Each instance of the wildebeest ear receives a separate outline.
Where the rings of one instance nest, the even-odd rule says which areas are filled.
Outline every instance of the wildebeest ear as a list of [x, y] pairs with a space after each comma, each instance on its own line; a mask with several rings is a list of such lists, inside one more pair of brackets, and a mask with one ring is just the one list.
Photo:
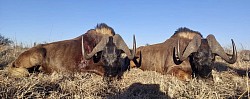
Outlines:
[[231, 64], [236, 62], [237, 58], [237, 53], [235, 44], [233, 40], [231, 40], [232, 42], [233, 50], [233, 54], [232, 56], [231, 54], [232, 58], [229, 58], [229, 57], [222, 47], [215, 38], [214, 35], [210, 34], [209, 34], [206, 39], [207, 39], [208, 43], [209, 46], [214, 54], [219, 55], [223, 59], [229, 63], [231, 63]]
[[199, 35], [195, 35], [191, 41], [190, 41], [185, 50], [183, 53], [183, 55], [180, 55], [180, 53], [178, 53], [180, 60], [183, 61], [192, 53], [194, 52], [198, 52], [197, 51], [201, 44], [201, 36]]

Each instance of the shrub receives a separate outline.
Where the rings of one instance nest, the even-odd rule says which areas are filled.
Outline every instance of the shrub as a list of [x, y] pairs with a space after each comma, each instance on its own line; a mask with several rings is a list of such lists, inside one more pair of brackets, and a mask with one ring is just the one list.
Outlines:
[[5, 37], [0, 34], [0, 45], [9, 45], [13, 43], [13, 41], [8, 38]]

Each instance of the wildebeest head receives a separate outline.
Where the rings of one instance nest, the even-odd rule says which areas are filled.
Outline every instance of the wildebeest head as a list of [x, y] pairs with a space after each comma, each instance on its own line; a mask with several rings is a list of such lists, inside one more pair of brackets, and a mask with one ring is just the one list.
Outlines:
[[180, 44], [178, 39], [177, 51], [175, 51], [176, 56], [177, 58], [180, 62], [183, 61], [189, 57], [191, 58], [189, 60], [192, 66], [193, 73], [195, 76], [199, 76], [205, 78], [211, 77], [212, 66], [215, 60], [215, 56], [217, 55], [219, 56], [227, 62], [231, 64], [235, 63], [237, 59], [237, 54], [236, 47], [233, 40], [231, 40], [232, 42], [233, 50], [233, 54], [231, 55], [226, 53], [219, 43], [217, 41], [214, 36], [215, 35], [210, 34], [205, 39], [203, 38], [199, 35], [194, 36], [194, 38], [190, 41], [188, 45], [184, 51], [182, 55], [179, 48]]
[[[130, 64], [126, 64], [129, 63], [128, 59], [131, 60], [134, 58], [136, 42], [135, 41], [135, 35], [133, 38], [133, 49], [131, 53], [128, 47], [122, 38], [119, 34], [115, 34], [114, 36], [109, 36], [107, 35], [103, 36], [102, 40], [97, 44], [93, 50], [93, 51], [88, 54], [84, 52], [84, 48], [82, 46], [82, 52], [85, 58], [86, 59], [90, 59], [96, 54], [99, 52], [101, 52], [101, 56], [100, 62], [102, 62], [107, 73], [104, 75], [111, 76], [115, 76], [121, 72], [125, 71], [124, 70], [120, 70], [125, 68]], [[125, 52], [126, 56], [127, 57], [122, 56]]]

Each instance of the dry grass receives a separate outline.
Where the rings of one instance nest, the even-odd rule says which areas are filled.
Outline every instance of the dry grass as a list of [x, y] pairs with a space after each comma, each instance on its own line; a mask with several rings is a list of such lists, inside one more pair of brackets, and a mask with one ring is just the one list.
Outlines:
[[[136, 99], [140, 98], [145, 99], [152, 99], [179, 98], [214, 99], [227, 98], [249, 98], [247, 88], [249, 91], [249, 86], [248, 82], [250, 78], [245, 75], [247, 75], [246, 68], [250, 66], [250, 62], [245, 62], [239, 61], [233, 65], [229, 65], [222, 61], [215, 64], [215, 68], [213, 71], [214, 81], [208, 80], [204, 80], [194, 79], [188, 82], [180, 81], [174, 77], [170, 75], [162, 75], [156, 72], [152, 71], [143, 71], [139, 69], [134, 68], [124, 74], [122, 79], [119, 81], [113, 81], [110, 85], [103, 81], [102, 77], [94, 74], [88, 73], [77, 73], [73, 75], [69, 75], [60, 73], [54, 73], [51, 75], [41, 74], [32, 74], [28, 77], [22, 78], [12, 78], [7, 75], [7, 70], [0, 70], [0, 97], [8, 99], [17, 98], [84, 98], [99, 99], [105, 98], [110, 99], [131, 99], [129, 98]], [[0, 57], [1, 67], [2, 67], [14, 60], [18, 54], [24, 51], [16, 48], [9, 48], [7, 52]], [[1, 49], [1, 54], [4, 50]], [[5, 65], [1, 64], [5, 62]]]

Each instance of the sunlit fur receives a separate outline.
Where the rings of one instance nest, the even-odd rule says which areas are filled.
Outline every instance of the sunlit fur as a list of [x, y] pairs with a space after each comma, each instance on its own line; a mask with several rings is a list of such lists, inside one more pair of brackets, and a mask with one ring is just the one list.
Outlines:
[[[216, 54], [220, 55], [225, 60], [229, 63], [233, 64], [236, 61], [237, 57], [237, 53], [234, 54], [231, 59], [228, 59], [223, 49], [217, 42], [213, 36], [214, 35], [210, 35], [206, 38], [203, 38], [201, 34], [199, 32], [191, 30], [187, 28], [179, 28], [174, 34], [173, 36], [162, 43], [146, 46], [139, 47], [136, 54], [138, 57], [141, 51], [142, 55], [142, 63], [140, 68], [143, 70], [151, 70], [159, 72], [163, 74], [170, 74], [175, 76], [181, 80], [186, 80], [186, 81], [193, 77], [204, 78], [208, 78], [208, 79], [212, 78], [212, 74], [211, 74]], [[233, 40], [232, 43], [234, 47], [235, 53], [236, 51], [236, 49], [234, 45]], [[211, 42], [216, 43], [215, 45], [211, 45]], [[178, 49], [178, 56], [176, 52], [176, 51], [178, 47], [179, 51]], [[219, 50], [218, 52], [216, 51]]]
[[183, 28], [180, 28], [176, 31], [175, 31], [174, 35], [171, 36], [171, 38], [176, 37], [174, 38], [179, 38], [182, 39], [180, 38], [187, 39], [194, 39], [192, 38], [196, 35], [200, 35], [202, 38], [202, 34], [201, 36], [200, 32], [191, 30], [185, 27], [181, 27]]
[[139, 56], [140, 53], [139, 53], [141, 50], [142, 58], [142, 62], [140, 68], [143, 70], [151, 70], [156, 71], [163, 74], [168, 74], [173, 75], [180, 79], [180, 80], [184, 80], [187, 81], [191, 79], [192, 72], [191, 65], [188, 59], [184, 61], [180, 64], [177, 64], [174, 62], [173, 55], [176, 55], [172, 52], [174, 52], [173, 48], [177, 47], [177, 43], [178, 39], [180, 43], [180, 51], [183, 52], [188, 44], [192, 39], [195, 35], [202, 35], [198, 32], [196, 32], [191, 30], [187, 28], [180, 28], [170, 37], [172, 38], [167, 39], [165, 42], [151, 45], [146, 46], [142, 46], [136, 49], [136, 56]]
[[102, 75], [104, 75], [104, 70], [102, 66], [102, 64], [96, 63], [94, 62], [95, 58], [88, 60], [84, 59], [82, 54], [81, 47], [81, 40], [83, 35], [84, 41], [84, 47], [87, 53], [91, 52], [95, 46], [99, 43], [104, 34], [113, 35], [114, 35], [114, 30], [110, 27], [103, 23], [102, 24], [98, 24], [95, 29], [92, 29], [88, 31], [84, 34], [80, 36], [73, 39], [43, 44], [33, 47], [19, 55], [19, 56], [12, 64], [9, 68], [9, 71], [10, 75], [19, 76], [26, 76], [30, 73], [28, 73], [28, 69], [36, 68], [37, 66], [41, 68], [38, 70], [40, 70], [46, 73], [59, 72], [65, 72], [69, 73], [76, 72], [93, 72]]
[[187, 81], [191, 79], [192, 74], [192, 70], [191, 65], [189, 61], [189, 59], [187, 59], [180, 64], [176, 64], [174, 58], [173, 60], [174, 53], [174, 49], [175, 47], [176, 49], [178, 40], [179, 40], [180, 44], [180, 51], [183, 52], [188, 44], [193, 38], [195, 35], [199, 35], [202, 36], [199, 32], [195, 31], [189, 29], [184, 27], [185, 28], [180, 28], [168, 39], [164, 42], [162, 43], [145, 46], [142, 46], [138, 48], [137, 49], [136, 55], [139, 56], [139, 52], [141, 51], [142, 57], [142, 63], [140, 68], [143, 70], [151, 70], [159, 72], [163, 74], [168, 74], [173, 75], [180, 79], [180, 80], [184, 80]]
[[98, 24], [95, 29], [96, 32], [98, 33], [105, 34], [111, 36], [115, 35], [115, 31], [110, 27], [103, 23], [99, 24]]

